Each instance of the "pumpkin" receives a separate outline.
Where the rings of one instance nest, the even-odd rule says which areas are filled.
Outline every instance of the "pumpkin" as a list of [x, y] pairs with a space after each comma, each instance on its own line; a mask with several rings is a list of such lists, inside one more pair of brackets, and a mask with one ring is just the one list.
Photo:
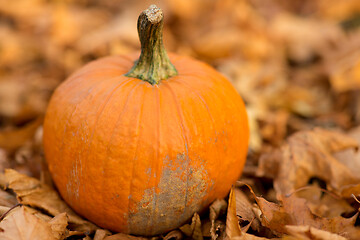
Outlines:
[[62, 197], [76, 212], [100, 226], [114, 231], [146, 236], [160, 234], [178, 227], [190, 219], [195, 212], [201, 212], [212, 202], [227, 195], [232, 185], [240, 177], [246, 158], [249, 133], [246, 111], [242, 99], [229, 81], [209, 65], [188, 57], [165, 53], [162, 40], [163, 12], [153, 5], [140, 14], [138, 22], [139, 37], [141, 42], [141, 56], [136, 62], [135, 55], [106, 57], [90, 63], [73, 74], [56, 89], [49, 103], [45, 119], [43, 140], [45, 156], [55, 184]]

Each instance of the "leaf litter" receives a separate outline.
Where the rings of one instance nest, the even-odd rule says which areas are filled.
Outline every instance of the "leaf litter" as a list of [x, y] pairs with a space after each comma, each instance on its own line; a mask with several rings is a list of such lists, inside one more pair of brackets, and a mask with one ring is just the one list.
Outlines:
[[[195, 57], [215, 67], [229, 79], [243, 97], [247, 107], [251, 131], [250, 147], [247, 161], [241, 181], [248, 185], [237, 183], [227, 198], [216, 200], [204, 213], [196, 213], [186, 225], [152, 239], [329, 239], [360, 239], [359, 227], [360, 191], [360, 154], [357, 150], [360, 143], [360, 23], [360, 1], [313, 0], [297, 1], [224, 0], [206, 1], [165, 0], [156, 2], [166, 14], [164, 41], [170, 51]], [[0, 157], [0, 214], [4, 216], [0, 222], [0, 239], [120, 239], [141, 240], [146, 238], [116, 233], [98, 227], [74, 213], [61, 198], [52, 184], [42, 151], [42, 119], [52, 92], [69, 74], [91, 60], [108, 55], [127, 54], [139, 49], [136, 28], [137, 14], [152, 3], [138, 0], [68, 1], [19, 0], [0, 2]]]

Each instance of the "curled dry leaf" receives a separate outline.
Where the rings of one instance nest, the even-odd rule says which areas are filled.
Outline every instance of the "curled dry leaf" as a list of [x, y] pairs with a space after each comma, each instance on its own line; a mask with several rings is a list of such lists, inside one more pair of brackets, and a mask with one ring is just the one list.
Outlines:
[[[209, 230], [212, 240], [218, 239], [219, 235], [215, 233], [218, 231], [220, 231], [220, 236], [222, 233], [222, 229], [223, 225], [222, 222], [218, 221], [216, 221], [220, 215], [226, 212], [227, 208], [227, 204], [225, 200], [223, 199], [217, 199], [210, 205], [209, 210], [209, 215], [210, 223], [211, 225]], [[203, 228], [203, 232], [204, 234], [204, 230]]]
[[293, 192], [297, 189], [306, 185], [311, 177], [317, 177], [325, 181], [332, 189], [339, 189], [345, 185], [360, 183], [360, 176], [355, 174], [346, 166], [333, 157], [332, 154], [345, 149], [358, 147], [358, 142], [354, 139], [347, 135], [342, 133], [317, 128], [312, 131], [301, 131], [294, 134], [287, 139], [285, 144], [282, 145], [280, 149], [276, 149], [272, 152], [260, 158], [259, 167], [257, 174], [260, 176], [264, 176], [266, 172], [278, 173], [273, 175], [274, 179], [274, 187], [278, 195], [285, 195]]
[[181, 231], [178, 230], [174, 230], [172, 231], [165, 235], [166, 236], [162, 239], [165, 240], [171, 240], [169, 239], [175, 240], [179, 240], [183, 239], [183, 235]]
[[209, 210], [209, 218], [211, 221], [215, 221], [220, 215], [226, 212], [227, 208], [227, 204], [225, 200], [223, 199], [217, 199], [210, 205]]
[[236, 196], [234, 192], [234, 188], [233, 186], [230, 192], [228, 207], [226, 223], [226, 235], [228, 239], [233, 239], [233, 238], [242, 236], [241, 228], [240, 227], [236, 213]]
[[20, 207], [14, 211], [14, 213], [8, 216], [0, 222], [0, 229], [3, 229], [0, 232], [0, 238], [6, 240], [54, 240], [61, 239], [57, 236], [64, 234], [59, 232], [59, 228], [55, 228], [55, 232], [52, 228], [51, 224], [37, 217], [32, 214], [24, 207]]
[[193, 216], [191, 223], [192, 224], [186, 224], [180, 227], [180, 229], [186, 236], [190, 237], [195, 240], [203, 240], [203, 238], [201, 226], [201, 221], [199, 216], [196, 212]]
[[66, 213], [60, 213], [49, 221], [48, 223], [49, 223], [53, 233], [54, 237], [59, 240], [62, 239], [64, 239], [67, 234], [68, 236], [68, 231], [66, 227], [67, 227], [68, 223], [68, 218]]
[[19, 173], [11, 169], [6, 169], [5, 174], [6, 179], [9, 188], [15, 192], [20, 203], [41, 209], [50, 214], [55, 216], [61, 213], [66, 212], [68, 216], [69, 220], [71, 224], [71, 230], [86, 232], [90, 233], [96, 230], [97, 228], [95, 225], [85, 220], [80, 217], [72, 210], [68, 206], [65, 202], [63, 202], [57, 192], [46, 185], [42, 183], [38, 180]]
[[239, 189], [235, 188], [234, 190], [236, 201], [236, 215], [240, 217], [241, 220], [250, 222], [251, 223], [251, 227], [255, 230], [259, 230], [260, 224], [259, 220], [257, 219], [255, 214], [253, 211], [253, 206], [250, 202], [247, 196]]
[[280, 204], [269, 202], [263, 198], [255, 196], [256, 201], [259, 206], [262, 213], [261, 220], [263, 225], [271, 229], [274, 233], [279, 234], [289, 233], [286, 227], [288, 225], [305, 225], [326, 231], [338, 234], [345, 237], [348, 237], [349, 233], [358, 231], [354, 226], [358, 214], [357, 214], [350, 218], [344, 218], [340, 216], [332, 218], [326, 218], [318, 216], [312, 213], [308, 207], [305, 199], [297, 198], [294, 194], [289, 197], [284, 196], [280, 196]]
[[226, 230], [226, 226], [224, 222], [220, 220], [215, 220], [214, 222], [206, 221], [202, 223], [202, 233], [204, 238], [207, 237], [211, 238], [213, 240], [221, 240], [225, 239], [226, 235], [225, 228]]

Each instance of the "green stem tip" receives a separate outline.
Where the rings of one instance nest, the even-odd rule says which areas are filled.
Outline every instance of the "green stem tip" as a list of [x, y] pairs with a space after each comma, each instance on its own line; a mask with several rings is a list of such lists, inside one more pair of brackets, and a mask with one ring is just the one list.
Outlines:
[[163, 35], [163, 13], [161, 9], [154, 5], [151, 5], [148, 9], [144, 10], [139, 16], [137, 26], [139, 37], [141, 44], [141, 55], [132, 68], [125, 76], [137, 78], [148, 82], [153, 85], [157, 84], [161, 81], [177, 75], [177, 71], [174, 66], [170, 61], [163, 44], [162, 33]]

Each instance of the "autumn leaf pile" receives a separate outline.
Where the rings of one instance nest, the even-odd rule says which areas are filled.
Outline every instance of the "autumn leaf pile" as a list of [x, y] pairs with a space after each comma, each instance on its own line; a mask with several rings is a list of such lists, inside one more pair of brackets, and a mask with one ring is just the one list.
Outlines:
[[168, 0], [164, 1], [116, 0], [49, 1], [43, 0], [0, 0], [0, 173], [0, 239], [92, 239], [97, 240], [136, 239], [141, 240], [145, 238], [113, 233], [98, 227], [74, 213], [62, 200], [53, 186], [46, 166], [42, 148], [42, 119], [52, 92], [70, 73], [92, 60], [106, 55], [127, 54], [139, 49], [136, 20], [139, 13], [153, 3], [162, 8], [165, 14], [164, 42], [169, 51], [191, 56], [209, 63], [229, 78], [245, 100], [249, 116], [251, 131], [250, 149], [242, 178], [236, 183], [227, 199], [220, 199], [213, 203], [205, 213], [195, 214], [189, 223], [169, 233], [153, 238], [160, 239], [289, 239], [360, 239], [360, 154], [357, 150], [360, 143], [360, 0], [268, 0]]

